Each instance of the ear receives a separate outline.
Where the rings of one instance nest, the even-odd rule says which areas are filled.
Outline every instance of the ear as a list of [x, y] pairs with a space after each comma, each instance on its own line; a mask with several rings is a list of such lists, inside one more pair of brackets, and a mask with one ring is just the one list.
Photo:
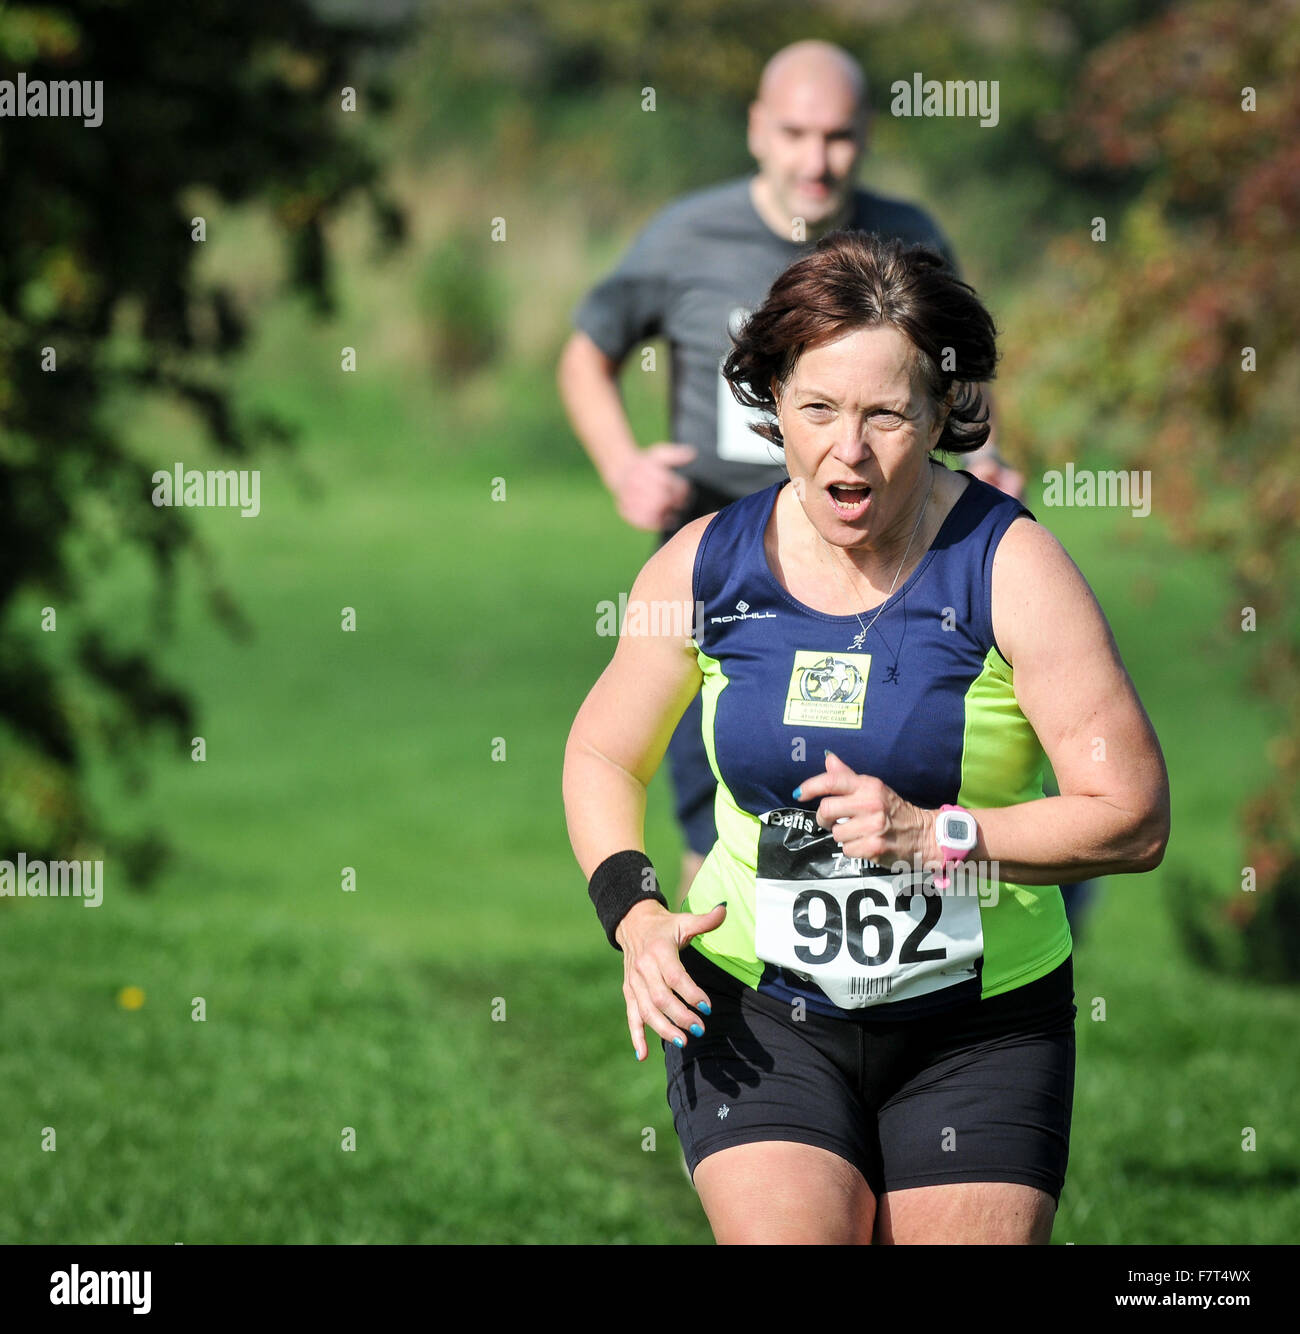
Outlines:
[[859, 149], [858, 158], [859, 162], [869, 154], [873, 124], [872, 112], [869, 106], [864, 108], [861, 116], [859, 134]]
[[749, 153], [758, 161], [760, 156], [757, 145], [761, 136], [763, 110], [759, 101], [754, 101], [749, 104], [747, 122], [747, 145]]

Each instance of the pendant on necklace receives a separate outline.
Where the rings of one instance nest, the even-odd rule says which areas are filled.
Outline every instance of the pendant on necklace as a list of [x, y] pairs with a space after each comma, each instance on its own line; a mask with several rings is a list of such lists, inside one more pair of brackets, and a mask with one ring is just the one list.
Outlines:
[[851, 642], [849, 648], [853, 650], [861, 649], [864, 645], [866, 632], [863, 629]]

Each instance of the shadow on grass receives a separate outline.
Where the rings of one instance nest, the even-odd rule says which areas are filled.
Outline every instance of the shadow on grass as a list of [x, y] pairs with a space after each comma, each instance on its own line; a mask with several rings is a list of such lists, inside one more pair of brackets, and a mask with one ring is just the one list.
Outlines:
[[1300, 1169], [1287, 1166], [1271, 1166], [1261, 1170], [1234, 1172], [1206, 1168], [1202, 1165], [1180, 1167], [1149, 1162], [1144, 1160], [1128, 1159], [1118, 1165], [1118, 1174], [1136, 1185], [1190, 1188], [1238, 1195], [1249, 1189], [1265, 1189], [1271, 1191], [1294, 1191], [1300, 1188]]

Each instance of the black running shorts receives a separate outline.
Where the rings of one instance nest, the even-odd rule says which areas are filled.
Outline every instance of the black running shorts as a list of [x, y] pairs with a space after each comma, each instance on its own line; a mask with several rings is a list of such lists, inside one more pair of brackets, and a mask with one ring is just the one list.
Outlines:
[[963, 1182], [1015, 1182], [1039, 1188], [1059, 1201], [1067, 1166], [1075, 1061], [1072, 959], [1034, 982], [991, 999], [969, 1002], [929, 1018], [889, 1021], [829, 1018], [809, 1011], [796, 1021], [791, 1005], [754, 991], [688, 945], [680, 952], [684, 966], [713, 1002], [703, 1037], [690, 1037], [682, 1050], [664, 1041], [670, 1105], [691, 1176], [701, 1160], [720, 1149], [751, 1142], [790, 1141], [826, 1148], [856, 1166], [876, 1196], [889, 1190]]

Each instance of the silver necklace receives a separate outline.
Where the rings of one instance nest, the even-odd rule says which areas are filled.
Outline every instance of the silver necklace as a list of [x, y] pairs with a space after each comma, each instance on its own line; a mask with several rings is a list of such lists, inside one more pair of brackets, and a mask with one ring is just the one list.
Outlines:
[[[931, 465], [929, 474], [930, 480], [926, 496], [889, 590], [876, 613], [867, 624], [863, 624], [860, 616], [855, 609], [854, 614], [860, 627], [860, 632], [851, 642], [849, 646], [851, 650], [863, 648], [868, 632], [888, 604], [906, 562], [916, 535], [924, 518], [933, 488], [933, 469]], [[856, 591], [848, 580], [846, 573], [844, 577], [851, 593], [856, 596]]]

